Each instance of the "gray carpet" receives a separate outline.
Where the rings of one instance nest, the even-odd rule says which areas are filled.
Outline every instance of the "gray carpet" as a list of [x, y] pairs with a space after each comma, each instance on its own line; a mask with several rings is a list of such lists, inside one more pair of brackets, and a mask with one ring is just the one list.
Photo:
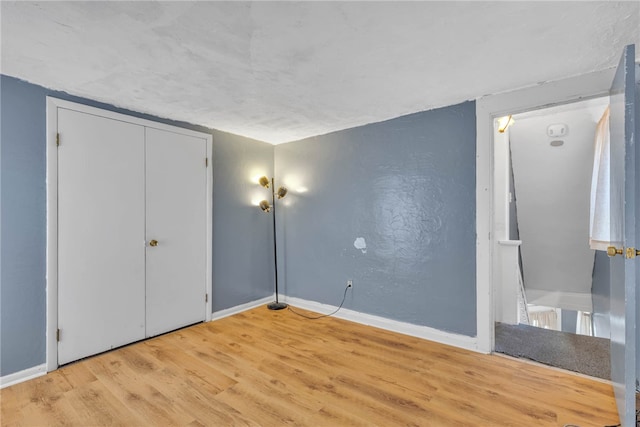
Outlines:
[[530, 359], [541, 363], [608, 380], [610, 379], [610, 339], [599, 338], [573, 334], [534, 327], [526, 325], [512, 325], [496, 323], [495, 334], [495, 351], [514, 357]]

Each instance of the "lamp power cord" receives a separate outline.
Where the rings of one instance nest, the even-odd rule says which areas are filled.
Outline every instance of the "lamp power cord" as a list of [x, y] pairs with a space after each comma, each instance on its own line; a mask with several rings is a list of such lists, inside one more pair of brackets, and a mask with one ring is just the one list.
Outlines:
[[348, 285], [345, 289], [344, 292], [342, 300], [340, 304], [336, 310], [331, 313], [317, 316], [309, 316], [299, 312], [298, 312], [290, 307], [292, 306], [287, 306], [288, 310], [297, 315], [304, 318], [311, 320], [315, 320], [335, 315], [342, 307], [346, 299], [347, 292], [351, 286]]

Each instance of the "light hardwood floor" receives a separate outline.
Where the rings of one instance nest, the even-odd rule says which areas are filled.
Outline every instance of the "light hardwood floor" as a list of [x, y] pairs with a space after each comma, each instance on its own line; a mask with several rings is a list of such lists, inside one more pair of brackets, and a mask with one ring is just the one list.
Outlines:
[[96, 356], [64, 367], [43, 377], [3, 389], [0, 393], [2, 425], [111, 425], [274, 426], [289, 425], [312, 426], [374, 425], [389, 426], [500, 426], [561, 426], [572, 423], [583, 427], [617, 424], [618, 420], [611, 385], [563, 372], [497, 356], [479, 354], [334, 318], [306, 320], [286, 310], [273, 312], [261, 307], [225, 319], [198, 325]]

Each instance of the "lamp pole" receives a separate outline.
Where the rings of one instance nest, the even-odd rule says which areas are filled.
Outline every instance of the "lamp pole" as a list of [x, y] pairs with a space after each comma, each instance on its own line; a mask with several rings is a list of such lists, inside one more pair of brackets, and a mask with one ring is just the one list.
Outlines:
[[275, 208], [275, 187], [274, 178], [272, 178], [271, 183], [272, 199], [271, 212], [273, 216], [272, 220], [273, 224], [273, 237], [274, 259], [274, 268], [275, 290], [275, 302], [270, 303], [266, 306], [271, 310], [280, 310], [286, 308], [288, 304], [279, 302], [278, 281], [278, 277], [277, 248], [277, 242]]

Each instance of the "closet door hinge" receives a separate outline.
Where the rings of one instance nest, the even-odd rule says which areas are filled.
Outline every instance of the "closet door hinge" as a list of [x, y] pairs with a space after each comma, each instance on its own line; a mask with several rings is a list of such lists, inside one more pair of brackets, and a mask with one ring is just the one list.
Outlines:
[[208, 302], [208, 294], [205, 294], [205, 303]]
[[205, 158], [205, 167], [208, 167], [208, 158]]
[[58, 329], [56, 331], [56, 338], [57, 342], [60, 342], [61, 335], [61, 331], [62, 330]]
[[60, 136], [58, 132], [56, 135], [56, 146], [60, 146]]

